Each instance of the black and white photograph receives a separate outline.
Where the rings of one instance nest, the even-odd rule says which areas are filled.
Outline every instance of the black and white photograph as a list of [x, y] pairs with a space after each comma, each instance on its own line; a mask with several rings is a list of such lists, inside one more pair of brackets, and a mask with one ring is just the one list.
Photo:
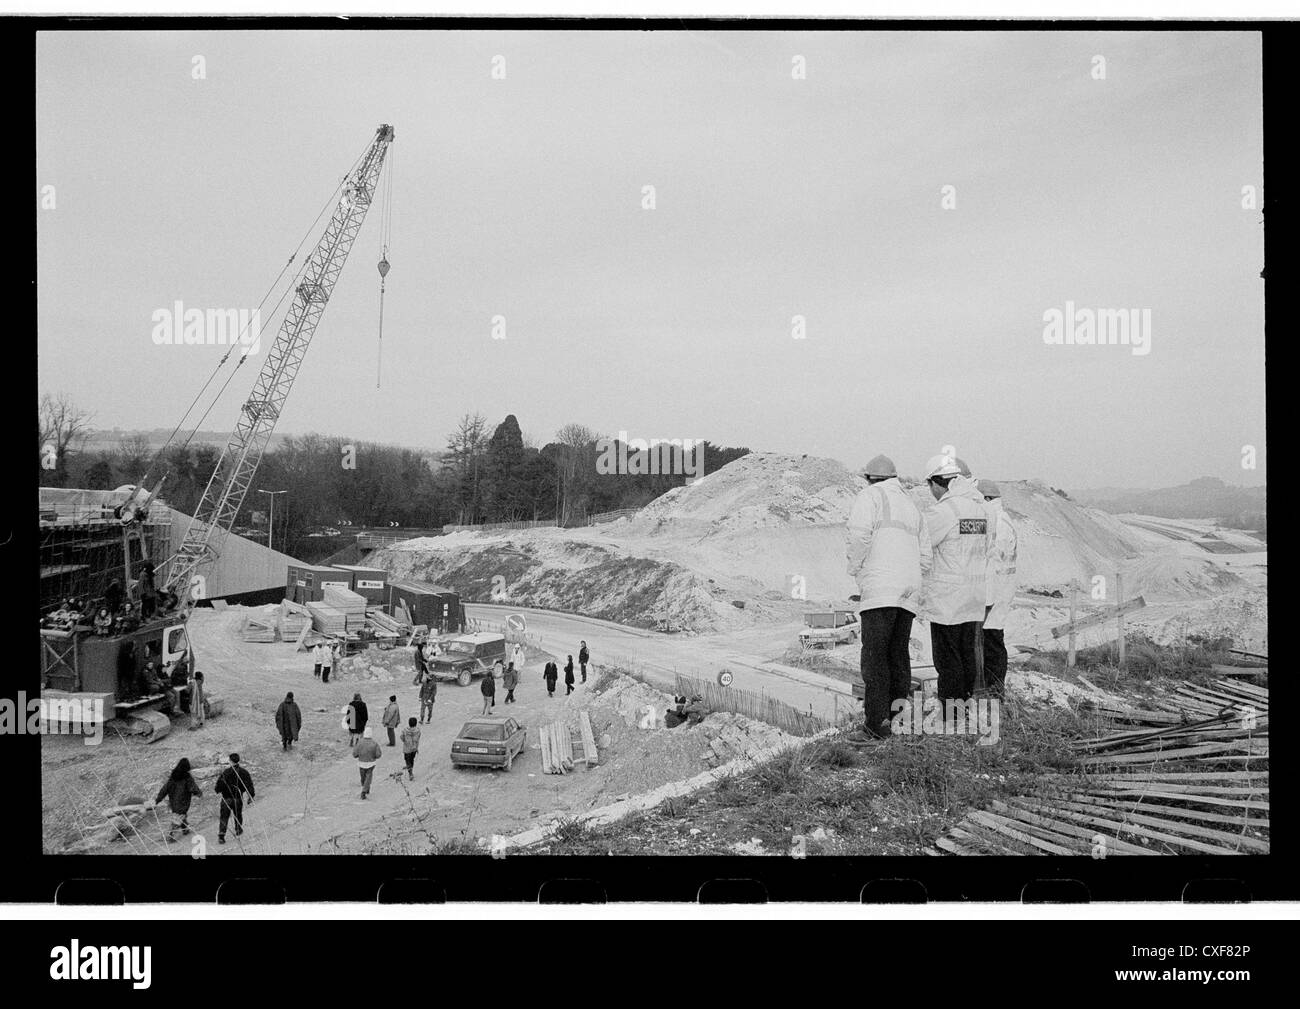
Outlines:
[[183, 26], [66, 25], [35, 33], [35, 306], [39, 474], [39, 692], [6, 698], [5, 733], [39, 735], [40, 853], [76, 876], [113, 877], [122, 860], [375, 856], [480, 856], [456, 874], [487, 877], [517, 859], [622, 858], [729, 858], [746, 879], [830, 859], [915, 858], [921, 871], [968, 858], [1077, 859], [1095, 874], [1132, 855], [1179, 860], [1270, 855], [1263, 41], [1244, 26], [840, 26], [690, 22], [257, 27], [211, 21]]

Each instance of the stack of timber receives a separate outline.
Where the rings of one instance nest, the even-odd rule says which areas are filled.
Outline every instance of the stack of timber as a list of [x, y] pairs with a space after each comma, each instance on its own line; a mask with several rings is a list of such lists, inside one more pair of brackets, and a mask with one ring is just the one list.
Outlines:
[[410, 627], [401, 620], [393, 617], [386, 613], [381, 609], [373, 608], [366, 611], [366, 616], [376, 636], [380, 638], [401, 638], [410, 633]]
[[565, 720], [542, 725], [539, 731], [543, 774], [568, 774], [578, 763], [590, 768], [598, 763], [597, 751], [588, 713], [583, 709], [579, 714], [577, 728], [570, 728]]
[[241, 637], [244, 642], [274, 642], [276, 638], [276, 623], [274, 618], [263, 614], [250, 614], [245, 617], [241, 627]]
[[323, 604], [340, 611], [345, 615], [346, 629], [355, 631], [364, 627], [366, 612], [366, 599], [361, 595], [348, 589], [332, 585], [326, 585], [323, 591]]
[[310, 626], [311, 622], [311, 614], [305, 607], [288, 600], [283, 600], [279, 605], [279, 610], [277, 616], [277, 623], [280, 639], [284, 641], [297, 641], [305, 627]]
[[346, 635], [347, 625], [347, 617], [344, 612], [321, 602], [308, 602], [306, 606], [311, 615], [313, 629], [323, 634], [341, 636]]
[[1106, 856], [1132, 854], [1256, 854], [1269, 852], [1268, 688], [1220, 678], [1205, 685], [1183, 684], [1170, 696], [1143, 709], [1115, 708], [1106, 712], [1118, 726], [1105, 734], [1075, 743], [1079, 772], [1049, 776], [1034, 795], [1011, 797], [970, 813], [929, 848], [927, 854], [1037, 854]]

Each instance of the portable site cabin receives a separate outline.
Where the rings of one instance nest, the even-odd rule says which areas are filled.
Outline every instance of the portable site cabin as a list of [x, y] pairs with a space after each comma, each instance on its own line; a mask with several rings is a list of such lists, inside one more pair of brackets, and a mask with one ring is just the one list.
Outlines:
[[351, 576], [349, 572], [328, 566], [300, 564], [289, 564], [287, 570], [286, 591], [285, 598], [301, 605], [311, 602], [318, 602], [323, 600], [325, 585], [332, 584], [345, 589], [350, 588]]
[[401, 580], [388, 582], [386, 611], [396, 617], [403, 617], [402, 602], [405, 606], [414, 625], [423, 625], [439, 633], [455, 633], [463, 630], [465, 622], [464, 613], [458, 594], [449, 589], [420, 581]]
[[384, 569], [369, 566], [348, 564], [335, 564], [334, 567], [349, 574], [350, 580], [349, 588], [366, 599], [368, 605], [383, 606], [387, 600], [387, 573]]

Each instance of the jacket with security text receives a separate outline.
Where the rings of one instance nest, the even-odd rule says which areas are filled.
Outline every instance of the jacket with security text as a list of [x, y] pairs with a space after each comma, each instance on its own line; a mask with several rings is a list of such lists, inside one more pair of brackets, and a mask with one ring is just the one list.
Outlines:
[[985, 615], [986, 595], [986, 565], [992, 542], [991, 520], [982, 496], [972, 480], [962, 477], [954, 477], [945, 493], [925, 517], [930, 534], [933, 554], [931, 569], [925, 581], [922, 599], [922, 615], [934, 623], [946, 625], [983, 621]]

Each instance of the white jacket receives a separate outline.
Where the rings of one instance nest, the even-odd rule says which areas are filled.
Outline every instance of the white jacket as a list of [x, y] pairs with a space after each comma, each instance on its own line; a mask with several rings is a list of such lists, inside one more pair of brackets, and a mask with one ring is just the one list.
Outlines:
[[993, 607], [985, 621], [984, 627], [991, 629], [1005, 629], [1006, 621], [1016, 590], [1017, 537], [1014, 527], [1004, 509], [1000, 498], [985, 504], [994, 527], [994, 540], [986, 568], [986, 605]]
[[925, 517], [933, 549], [933, 562], [923, 596], [923, 615], [932, 622], [944, 625], [983, 621], [985, 616], [987, 563], [993, 540], [992, 523], [983, 498], [972, 479], [954, 476], [947, 491]]
[[861, 597], [859, 610], [898, 606], [914, 614], [918, 613], [923, 577], [931, 562], [931, 542], [924, 518], [896, 477], [869, 486], [859, 494], [850, 511], [847, 530], [847, 572], [856, 579]]

